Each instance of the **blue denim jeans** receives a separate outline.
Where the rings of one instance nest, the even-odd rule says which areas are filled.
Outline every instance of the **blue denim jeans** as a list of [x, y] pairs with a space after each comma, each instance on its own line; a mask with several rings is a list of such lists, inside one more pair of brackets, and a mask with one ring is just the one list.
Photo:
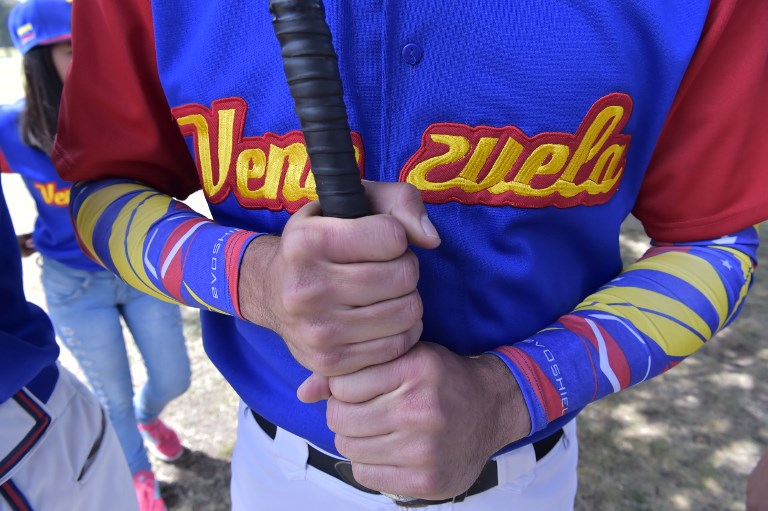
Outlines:
[[[88, 271], [75, 269], [44, 257], [41, 277], [50, 316], [58, 336], [78, 362], [97, 397], [108, 413], [132, 473], [151, 468], [142, 439], [137, 427], [137, 421], [145, 423], [155, 419], [168, 403], [188, 389], [191, 373], [183, 333], [179, 307], [147, 295], [133, 288], [108, 271]], [[143, 358], [148, 381], [135, 397], [121, 321], [122, 316]]]

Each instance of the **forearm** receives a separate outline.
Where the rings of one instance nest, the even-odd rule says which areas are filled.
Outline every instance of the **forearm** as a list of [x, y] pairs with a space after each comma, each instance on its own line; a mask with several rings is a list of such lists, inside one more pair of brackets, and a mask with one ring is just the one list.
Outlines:
[[750, 285], [758, 243], [756, 229], [750, 228], [731, 236], [702, 242], [651, 248], [642, 258], [625, 269], [619, 276], [585, 299], [570, 313], [523, 342], [497, 349], [493, 353], [502, 358], [513, 373], [522, 390], [531, 416], [532, 432], [540, 430], [555, 419], [608, 395], [656, 376], [673, 367], [698, 350], [709, 339], [737, 316]]
[[82, 247], [92, 258], [136, 288], [160, 299], [228, 314], [240, 316], [237, 284], [241, 260], [247, 246], [258, 234], [249, 231], [222, 226], [193, 211], [183, 203], [135, 181], [113, 179], [78, 184], [72, 188], [71, 211]]

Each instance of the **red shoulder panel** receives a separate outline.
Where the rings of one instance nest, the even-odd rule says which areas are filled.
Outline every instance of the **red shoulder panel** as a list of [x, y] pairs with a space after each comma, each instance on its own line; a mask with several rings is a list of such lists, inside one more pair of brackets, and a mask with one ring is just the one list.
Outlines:
[[63, 178], [72, 181], [114, 177], [133, 178], [175, 197], [184, 198], [199, 187], [194, 164], [171, 113], [161, 85], [157, 70], [150, 0], [95, 0], [90, 2], [75, 2], [73, 9], [73, 58], [62, 99], [57, 138], [52, 157], [57, 170]]
[[634, 213], [643, 223], [650, 237], [664, 241], [687, 241], [713, 238], [736, 231], [768, 219], [768, 28], [768, 3], [764, 0], [717, 0], [712, 2], [702, 37], [682, 82], [651, 161]]

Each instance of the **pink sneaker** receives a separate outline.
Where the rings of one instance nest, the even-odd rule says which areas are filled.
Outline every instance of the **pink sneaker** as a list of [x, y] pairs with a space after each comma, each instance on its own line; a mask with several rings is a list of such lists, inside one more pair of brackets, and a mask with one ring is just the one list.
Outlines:
[[158, 485], [152, 472], [148, 470], [142, 470], [133, 475], [133, 480], [139, 504], [139, 511], [167, 511], [167, 508], [160, 494]]
[[145, 441], [145, 445], [152, 454], [161, 460], [168, 462], [177, 460], [184, 453], [184, 448], [180, 442], [176, 433], [165, 425], [158, 417], [146, 424], [138, 423], [138, 429]]

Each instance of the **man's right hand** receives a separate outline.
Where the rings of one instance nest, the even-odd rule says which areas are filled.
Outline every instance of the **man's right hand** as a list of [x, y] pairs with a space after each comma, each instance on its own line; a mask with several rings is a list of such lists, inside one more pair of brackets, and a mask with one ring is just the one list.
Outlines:
[[428, 219], [418, 190], [406, 183], [366, 183], [366, 191], [374, 215], [353, 220], [322, 217], [317, 201], [307, 205], [289, 219], [281, 237], [263, 236], [253, 241], [247, 249], [241, 267], [239, 285], [240, 306], [243, 316], [248, 320], [269, 328], [279, 333], [298, 362], [318, 375], [331, 376], [351, 373], [360, 369], [394, 360], [409, 350], [419, 339], [422, 329], [422, 303], [416, 286], [419, 274], [418, 259], [408, 248], [409, 243], [424, 248], [436, 248], [441, 240]]

